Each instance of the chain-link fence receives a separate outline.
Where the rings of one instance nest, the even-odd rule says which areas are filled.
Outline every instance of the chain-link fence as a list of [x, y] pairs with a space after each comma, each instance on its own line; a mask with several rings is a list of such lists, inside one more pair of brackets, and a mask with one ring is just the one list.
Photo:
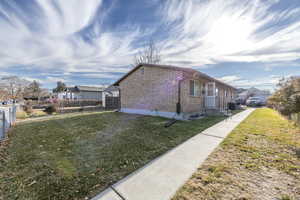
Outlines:
[[0, 140], [4, 139], [6, 135], [5, 135], [8, 130], [16, 120], [16, 116], [17, 106], [13, 105], [15, 106], [0, 107]]

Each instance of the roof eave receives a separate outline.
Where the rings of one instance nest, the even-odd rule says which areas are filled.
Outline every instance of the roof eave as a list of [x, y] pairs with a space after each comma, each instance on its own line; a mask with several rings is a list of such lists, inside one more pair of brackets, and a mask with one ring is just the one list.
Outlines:
[[[150, 64], [140, 63], [142, 64], [139, 64], [128, 72], [118, 80], [110, 86], [119, 86], [119, 83], [126, 78], [132, 73], [141, 67], [141, 66], [146, 65], [152, 65]], [[205, 78], [209, 80], [214, 81], [231, 88], [235, 90], [236, 90], [238, 89], [230, 85], [218, 80], [203, 73], [196, 70], [195, 71], [199, 76]], [[175, 66], [174, 69], [175, 70], [176, 70]], [[156, 66], [159, 67], [159, 65]]]
[[119, 83], [132, 73], [142, 66], [144, 65], [142, 64], [138, 64], [137, 66], [132, 69], [124, 75], [114, 83], [110, 86], [119, 86]]

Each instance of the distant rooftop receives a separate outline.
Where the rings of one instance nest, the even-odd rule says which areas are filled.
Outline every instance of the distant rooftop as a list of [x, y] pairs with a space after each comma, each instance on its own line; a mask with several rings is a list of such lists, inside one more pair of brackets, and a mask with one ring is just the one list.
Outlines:
[[96, 92], [101, 92], [105, 90], [105, 87], [101, 87], [85, 86], [78, 86], [80, 85], [72, 87], [67, 87], [68, 90], [73, 91], [79, 91], [77, 92], [81, 91], [85, 91]]

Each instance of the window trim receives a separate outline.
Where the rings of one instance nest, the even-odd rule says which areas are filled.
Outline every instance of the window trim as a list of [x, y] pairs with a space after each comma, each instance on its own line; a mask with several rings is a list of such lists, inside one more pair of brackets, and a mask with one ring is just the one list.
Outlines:
[[[206, 96], [209, 97], [216, 97], [216, 87], [215, 82], [208, 82], [206, 85]], [[212, 95], [209, 95], [209, 93], [212, 93]], [[212, 87], [213, 88], [210, 88], [210, 84]]]
[[[189, 79], [189, 95], [192, 97], [201, 97], [201, 93], [202, 89], [201, 86], [202, 86], [200, 81], [198, 80], [191, 79], [190, 81]], [[191, 84], [193, 81], [193, 93], [191, 93]], [[198, 87], [198, 92], [197, 90]]]

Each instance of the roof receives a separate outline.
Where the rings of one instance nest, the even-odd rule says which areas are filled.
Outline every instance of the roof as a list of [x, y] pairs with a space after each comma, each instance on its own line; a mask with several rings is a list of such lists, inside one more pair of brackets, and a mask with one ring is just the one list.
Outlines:
[[113, 85], [108, 87], [103, 91], [107, 92], [110, 92], [119, 91], [119, 88], [116, 86]]
[[236, 90], [234, 87], [221, 81], [207, 75], [203, 73], [193, 69], [189, 68], [180, 67], [168, 65], [149, 64], [143, 64], [143, 63], [138, 65], [132, 69], [122, 77], [113, 84], [113, 86], [118, 86], [120, 82], [124, 80], [126, 78], [131, 74], [137, 70], [141, 67], [144, 66], [149, 67], [153, 67], [167, 69], [179, 71], [185, 72], [192, 75], [198, 75], [198, 76], [221, 84]]
[[96, 92], [100, 92], [104, 91], [105, 88], [103, 87], [99, 87], [85, 86], [76, 86], [74, 87], [81, 91], [89, 91]]
[[84, 86], [76, 86], [72, 87], [68, 87], [67, 90], [74, 92], [84, 91], [95, 92], [100, 92], [104, 91], [105, 88], [104, 87], [100, 87]]

